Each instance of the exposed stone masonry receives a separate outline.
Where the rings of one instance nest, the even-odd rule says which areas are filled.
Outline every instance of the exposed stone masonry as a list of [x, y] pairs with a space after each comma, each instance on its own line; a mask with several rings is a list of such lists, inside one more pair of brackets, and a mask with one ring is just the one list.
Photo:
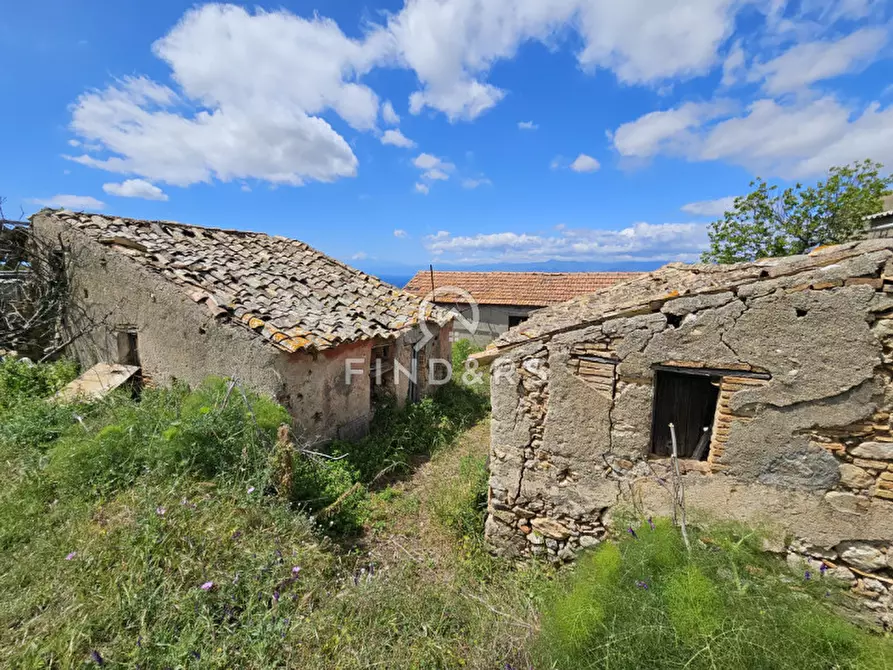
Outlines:
[[818, 249], [810, 255], [723, 267], [673, 265], [583, 298], [535, 313], [528, 322], [502, 336], [485, 355], [494, 358], [491, 481], [487, 535], [496, 552], [512, 556], [540, 555], [555, 561], [570, 560], [578, 548], [594, 545], [604, 534], [616, 506], [641, 514], [669, 514], [669, 460], [650, 454], [655, 369], [704, 374], [719, 382], [707, 461], [681, 461], [690, 515], [757, 523], [775, 533], [775, 550], [789, 553], [791, 565], [802, 559], [813, 574], [847, 579], [879, 618], [890, 625], [893, 573], [893, 239]]

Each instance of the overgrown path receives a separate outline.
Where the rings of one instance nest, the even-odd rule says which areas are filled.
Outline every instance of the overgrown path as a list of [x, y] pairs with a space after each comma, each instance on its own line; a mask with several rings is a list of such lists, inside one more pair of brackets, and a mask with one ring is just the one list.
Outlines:
[[[486, 460], [489, 443], [490, 421], [487, 417], [459, 436], [454, 444], [441, 450], [431, 458], [418, 462], [410, 477], [372, 496], [370, 517], [358, 546], [370, 562], [385, 566], [404, 563], [408, 560], [429, 566], [434, 572], [455, 569], [456, 559], [468, 558], [478, 539], [471, 534], [472, 529], [461, 528], [462, 515], [473, 516], [476, 510], [482, 517], [485, 491], [486, 481]], [[457, 545], [467, 545], [457, 554]]]

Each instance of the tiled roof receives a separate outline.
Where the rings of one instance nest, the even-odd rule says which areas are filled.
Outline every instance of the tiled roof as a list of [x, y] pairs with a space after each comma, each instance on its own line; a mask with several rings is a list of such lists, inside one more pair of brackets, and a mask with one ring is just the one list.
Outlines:
[[329, 349], [350, 341], [394, 337], [404, 328], [418, 323], [420, 309], [424, 311], [423, 320], [444, 324], [451, 318], [445, 311], [426, 305], [414, 296], [329, 257], [299, 241], [266, 234], [217, 229], [159, 221], [145, 221], [45, 209], [33, 218], [51, 217], [132, 258], [135, 262], [170, 281], [219, 319], [237, 323], [253, 331], [285, 351]]
[[[437, 289], [436, 298], [438, 302], [467, 302], [467, 296], [460, 293], [451, 293], [445, 288], [450, 287], [459, 288], [471, 295], [478, 304], [528, 306], [543, 307], [561, 303], [571, 298], [611, 286], [618, 282], [637, 277], [642, 273], [626, 272], [571, 272], [559, 273], [525, 272], [442, 272], [434, 271], [434, 285]], [[420, 271], [403, 289], [423, 298], [432, 290], [431, 271]]]

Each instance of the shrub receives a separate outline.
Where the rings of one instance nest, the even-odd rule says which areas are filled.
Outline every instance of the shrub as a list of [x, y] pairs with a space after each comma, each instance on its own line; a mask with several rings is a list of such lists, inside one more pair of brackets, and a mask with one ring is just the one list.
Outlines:
[[646, 523], [614, 543], [607, 543], [581, 558], [567, 584], [554, 595], [542, 618], [542, 630], [534, 650], [542, 666], [558, 669], [667, 667], [743, 669], [760, 668], [846, 668], [893, 667], [893, 651], [886, 643], [837, 617], [828, 606], [838, 588], [818, 577], [792, 579], [780, 562], [762, 553], [753, 534], [745, 535], [733, 529], [714, 529], [714, 533], [695, 542], [688, 554], [675, 527], [663, 520], [653, 529]]
[[40, 364], [34, 364], [24, 360], [5, 358], [0, 363], [0, 416], [20, 402], [49, 396], [61, 389], [77, 376], [77, 364], [69, 360]]
[[131, 485], [144, 470], [158, 477], [168, 474], [189, 474], [206, 479], [220, 477], [264, 485], [278, 426], [289, 421], [286, 411], [271, 400], [250, 394], [246, 396], [248, 404], [237, 390], [227, 395], [227, 384], [223, 380], [210, 379], [192, 392], [184, 384], [168, 389], [146, 389], [139, 403], [120, 396], [112, 396], [90, 407], [92, 415], [83, 424], [70, 427], [49, 451], [48, 477], [63, 489], [72, 492], [87, 491], [105, 494]]

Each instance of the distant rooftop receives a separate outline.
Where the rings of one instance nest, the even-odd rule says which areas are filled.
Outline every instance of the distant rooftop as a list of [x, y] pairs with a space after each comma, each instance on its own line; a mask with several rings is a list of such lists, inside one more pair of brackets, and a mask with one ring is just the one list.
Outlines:
[[557, 273], [535, 272], [489, 272], [435, 271], [433, 285], [431, 271], [419, 271], [403, 289], [422, 298], [435, 288], [437, 288], [436, 303], [467, 303], [467, 296], [460, 293], [449, 293], [448, 287], [458, 288], [471, 295], [478, 304], [544, 307], [559, 304], [572, 298], [612, 286], [618, 282], [634, 278], [642, 274], [635, 272], [565, 272]]

